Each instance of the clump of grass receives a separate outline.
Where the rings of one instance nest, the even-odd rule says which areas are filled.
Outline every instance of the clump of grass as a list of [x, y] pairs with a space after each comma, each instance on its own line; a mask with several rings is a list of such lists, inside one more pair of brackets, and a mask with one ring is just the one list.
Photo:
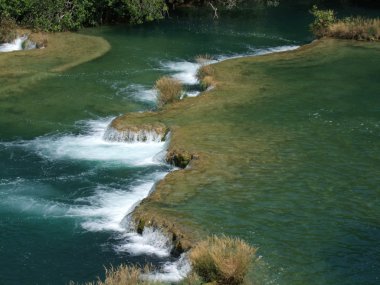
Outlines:
[[202, 65], [197, 71], [196, 78], [201, 81], [202, 80], [207, 76], [213, 76], [215, 72], [213, 67], [210, 65]]
[[190, 258], [194, 271], [207, 282], [217, 282], [217, 284], [230, 285], [235, 285], [242, 284], [255, 255], [256, 249], [252, 247], [242, 240], [238, 238], [222, 237], [213, 236], [197, 244], [190, 252]]
[[214, 81], [213, 77], [209, 76], [205, 76], [200, 82], [200, 85], [203, 90], [207, 90], [210, 87], [215, 85], [215, 81]]
[[210, 65], [202, 65], [198, 70], [196, 76], [200, 83], [200, 87], [204, 90], [205, 90], [209, 87], [215, 85], [214, 78], [213, 80], [214, 72], [214, 68]]
[[14, 41], [17, 37], [17, 31], [16, 33], [17, 26], [15, 20], [11, 18], [7, 17], [2, 17], [0, 20], [0, 43], [8, 43]]
[[368, 19], [361, 17], [349, 17], [342, 20], [339, 20], [328, 27], [326, 35], [330, 37], [338, 38], [343, 39], [351, 39], [360, 40], [373, 41], [380, 40], [380, 19]]
[[156, 81], [155, 86], [155, 87], [158, 91], [158, 106], [161, 107], [169, 103], [175, 102], [175, 101], [179, 100], [182, 93], [182, 85], [180, 81], [176, 79], [169, 77], [165, 76]]
[[[163, 285], [163, 283], [147, 280], [142, 277], [147, 274], [151, 271], [151, 267], [147, 266], [143, 268], [135, 266], [121, 265], [115, 268], [113, 266], [106, 270], [105, 281], [99, 280], [92, 282], [85, 283], [85, 285]], [[75, 282], [70, 282], [69, 285], [75, 285]]]

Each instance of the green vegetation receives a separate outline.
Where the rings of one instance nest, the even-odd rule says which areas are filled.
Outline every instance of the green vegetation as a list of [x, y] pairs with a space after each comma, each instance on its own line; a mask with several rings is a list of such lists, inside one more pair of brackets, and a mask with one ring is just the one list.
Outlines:
[[199, 242], [190, 253], [190, 257], [194, 271], [207, 282], [217, 282], [217, 284], [230, 285], [235, 285], [242, 284], [249, 269], [252, 263], [256, 250], [252, 247], [240, 239], [236, 238], [213, 236], [204, 241]]
[[0, 43], [12, 42], [17, 36], [17, 34], [16, 30], [17, 26], [15, 22], [12, 18], [6, 17], [1, 17], [0, 22]]
[[322, 37], [326, 35], [328, 29], [332, 24], [336, 22], [336, 16], [334, 11], [332, 10], [320, 10], [315, 4], [311, 9], [310, 13], [314, 16], [314, 21], [310, 26], [312, 32], [318, 37]]
[[8, 17], [16, 20], [18, 24], [30, 28], [46, 31], [57, 31], [78, 30], [81, 26], [96, 25], [106, 22], [113, 22], [117, 21], [122, 22], [139, 23], [163, 18], [168, 9], [164, 0], [103, 0], [99, 1], [95, 0], [48, 0], [44, 1], [34, 0], [23, 0], [19, 1], [9, 0], [0, 0], [0, 17]]
[[172, 103], [179, 100], [182, 93], [182, 84], [179, 80], [169, 77], [165, 76], [156, 81], [155, 85], [155, 89], [157, 89], [158, 93], [158, 106], [161, 107], [169, 103]]
[[[47, 0], [43, 1], [37, 0], [22, 0], [18, 1], [10, 0], [0, 0], [0, 18], [4, 17], [14, 19], [18, 25], [28, 28], [46, 31], [70, 31], [77, 30], [84, 26], [91, 26], [117, 22], [130, 23], [135, 24], [162, 19], [169, 13], [170, 8], [174, 8], [181, 5], [194, 5], [206, 7], [210, 9], [209, 3], [213, 3], [212, 8], [220, 7], [228, 9], [234, 8], [244, 1], [236, 0], [214, 0], [210, 1], [196, 0], [195, 1], [189, 0]], [[278, 1], [260, 0], [251, 0], [258, 5], [278, 5]]]
[[361, 17], [348, 17], [341, 19], [337, 19], [334, 10], [323, 10], [319, 9], [315, 4], [310, 12], [314, 17], [314, 22], [310, 26], [311, 30], [318, 38], [325, 37], [329, 37], [343, 39], [347, 39], [362, 40], [371, 41], [380, 40], [380, 19], [368, 19]]

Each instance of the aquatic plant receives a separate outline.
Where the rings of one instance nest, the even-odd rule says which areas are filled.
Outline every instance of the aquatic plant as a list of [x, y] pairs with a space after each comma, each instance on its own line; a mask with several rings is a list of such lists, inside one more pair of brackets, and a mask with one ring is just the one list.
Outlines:
[[155, 86], [155, 87], [158, 91], [158, 106], [161, 107], [169, 103], [171, 103], [179, 100], [182, 92], [182, 85], [180, 81], [176, 79], [170, 77], [164, 76], [156, 81]]
[[256, 250], [241, 239], [237, 238], [212, 236], [205, 240], [198, 243], [190, 252], [190, 258], [193, 268], [193, 270], [207, 282], [217, 282], [217, 284], [235, 285], [243, 283], [246, 275], [253, 260]]

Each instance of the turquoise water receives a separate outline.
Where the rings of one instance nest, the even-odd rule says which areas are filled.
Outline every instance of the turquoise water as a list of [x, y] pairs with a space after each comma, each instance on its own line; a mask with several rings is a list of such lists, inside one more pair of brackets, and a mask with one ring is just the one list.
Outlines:
[[[187, 83], [193, 83], [194, 56], [201, 54], [221, 56], [250, 55], [276, 47], [289, 48], [311, 41], [307, 26], [310, 19], [305, 7], [291, 9], [287, 7], [260, 12], [249, 11], [243, 15], [231, 14], [215, 22], [209, 14], [198, 15], [197, 11], [177, 16], [173, 14], [170, 20], [134, 27], [115, 26], [87, 30], [83, 33], [104, 36], [112, 46], [111, 51], [101, 58], [79, 66], [52, 78], [33, 84], [26, 90], [0, 101], [0, 284], [64, 284], [72, 280], [80, 282], [92, 280], [103, 275], [104, 267], [110, 264], [152, 262], [159, 265], [171, 260], [169, 243], [156, 232], [148, 232], [141, 238], [129, 230], [126, 216], [136, 202], [146, 196], [154, 183], [171, 169], [162, 162], [163, 143], [131, 144], [108, 142], [103, 139], [103, 133], [112, 118], [125, 112], [151, 110], [155, 105], [155, 94], [152, 90], [153, 82], [162, 75], [173, 74]], [[219, 207], [227, 209], [214, 218], [218, 223], [217, 231], [226, 224], [225, 232], [242, 236], [261, 247], [267, 266], [263, 271], [265, 284], [340, 284], [351, 271], [349, 266], [352, 262], [347, 253], [341, 252], [327, 259], [322, 253], [337, 250], [336, 243], [325, 244], [320, 255], [314, 255], [316, 260], [325, 260], [328, 266], [341, 266], [343, 274], [331, 276], [321, 272], [312, 272], [316, 280], [305, 279], [303, 272], [309, 272], [313, 264], [304, 264], [301, 250], [291, 240], [292, 234], [302, 235], [302, 226], [293, 229], [288, 223], [300, 205], [313, 214], [314, 238], [328, 234], [335, 240], [334, 228], [336, 220], [318, 222], [318, 211], [313, 211], [314, 202], [301, 195], [291, 195], [292, 207], [276, 211], [276, 200], [267, 199], [267, 195], [273, 195], [264, 187], [251, 198], [262, 202], [263, 208], [240, 207], [239, 217], [258, 225], [253, 234], [252, 228], [243, 226], [229, 227], [236, 222], [227, 220], [235, 208], [223, 199]], [[370, 251], [379, 236], [378, 219], [373, 219], [373, 225], [357, 223], [358, 228], [366, 227], [373, 233], [368, 241], [357, 240], [357, 235], [344, 234], [338, 238], [351, 246], [355, 256], [364, 249], [373, 256], [370, 264], [358, 262], [364, 268], [351, 279], [353, 283], [373, 284], [378, 275], [374, 261], [379, 256], [377, 247]], [[376, 202], [378, 195], [368, 191], [367, 178], [363, 176], [363, 183], [351, 190], [361, 192], [360, 198], [369, 206]], [[268, 224], [250, 218], [261, 208], [273, 209], [265, 218], [283, 216], [284, 223]], [[296, 177], [289, 171], [289, 188], [299, 183], [302, 190], [305, 176], [315, 178], [312, 171]], [[344, 199], [345, 195], [337, 197], [326, 194], [323, 206], [330, 207]], [[324, 166], [320, 174], [322, 182], [328, 184], [328, 172]], [[275, 257], [277, 253], [287, 256], [285, 264], [278, 264]], [[318, 107], [315, 112], [322, 116], [336, 116]], [[369, 101], [377, 117], [378, 101], [373, 101]], [[284, 251], [284, 243], [277, 241], [288, 236], [288, 247]], [[281, 272], [288, 272], [288, 267], [295, 271], [282, 277]], [[167, 276], [176, 277], [179, 272], [168, 272]], [[254, 173], [265, 181], [265, 173]], [[317, 124], [320, 117], [310, 114]], [[345, 183], [348, 178], [343, 176], [339, 183]], [[193, 204], [202, 205], [201, 201], [193, 200]], [[378, 136], [372, 143], [378, 147]], [[372, 189], [379, 185], [375, 180]], [[363, 211], [363, 217], [371, 212]], [[373, 85], [373, 90], [378, 90], [377, 85]], [[372, 178], [377, 172], [370, 172]], [[358, 100], [353, 97], [353, 105]]]

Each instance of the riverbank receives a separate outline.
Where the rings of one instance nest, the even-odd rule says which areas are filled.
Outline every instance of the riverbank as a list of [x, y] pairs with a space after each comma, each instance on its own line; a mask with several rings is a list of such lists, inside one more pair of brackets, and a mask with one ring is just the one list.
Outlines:
[[[45, 48], [23, 51], [10, 52], [0, 53], [0, 97], [3, 98], [25, 87], [28, 87], [35, 82], [71, 68], [99, 57], [108, 52], [111, 48], [109, 43], [104, 39], [99, 37], [84, 35], [77, 33], [65, 33], [31, 33], [29, 37], [34, 42], [44, 41], [48, 43]], [[23, 29], [22, 34], [28, 34], [31, 32]]]
[[[365, 86], [364, 82], [373, 74], [380, 59], [378, 55], [380, 44], [323, 39], [294, 51], [258, 57], [251, 57], [228, 60], [214, 66], [214, 80], [216, 88], [196, 98], [189, 98], [165, 107], [162, 111], [151, 113], [128, 114], [115, 119], [114, 124], [122, 128], [123, 124], [148, 125], [158, 122], [167, 126], [172, 132], [169, 152], [182, 151], [195, 155], [197, 159], [192, 160], [186, 169], [174, 171], [157, 184], [155, 191], [138, 206], [133, 214], [137, 225], [152, 225], [171, 233], [178, 249], [183, 250], [189, 249], [194, 241], [214, 233], [223, 233], [240, 236], [259, 244], [261, 248], [271, 246], [264, 241], [251, 237], [252, 223], [263, 223], [257, 219], [261, 214], [256, 210], [265, 211], [270, 210], [255, 192], [264, 195], [257, 182], [263, 180], [267, 182], [260, 187], [281, 190], [280, 183], [289, 176], [288, 167], [299, 173], [299, 183], [305, 183], [318, 177], [303, 177], [305, 158], [309, 152], [297, 145], [302, 141], [315, 140], [320, 143], [310, 142], [316, 156], [320, 158], [329, 153], [331, 147], [324, 137], [324, 130], [314, 138], [303, 129], [313, 122], [314, 104], [318, 104], [317, 111], [326, 104], [317, 102], [322, 98], [327, 101], [338, 94], [355, 94]], [[362, 159], [360, 154], [351, 148], [349, 152], [352, 162]], [[282, 101], [286, 98], [295, 104], [286, 113]], [[300, 121], [296, 114], [310, 110], [308, 115]], [[322, 160], [308, 167], [320, 167], [329, 161]], [[361, 65], [366, 66], [366, 75], [359, 75]], [[283, 227], [278, 225], [268, 231], [280, 231]], [[306, 104], [306, 110], [296, 108], [301, 103]], [[239, 213], [235, 215], [235, 209], [239, 209]], [[259, 203], [257, 209], [254, 203]], [[341, 140], [348, 139], [342, 136]]]

